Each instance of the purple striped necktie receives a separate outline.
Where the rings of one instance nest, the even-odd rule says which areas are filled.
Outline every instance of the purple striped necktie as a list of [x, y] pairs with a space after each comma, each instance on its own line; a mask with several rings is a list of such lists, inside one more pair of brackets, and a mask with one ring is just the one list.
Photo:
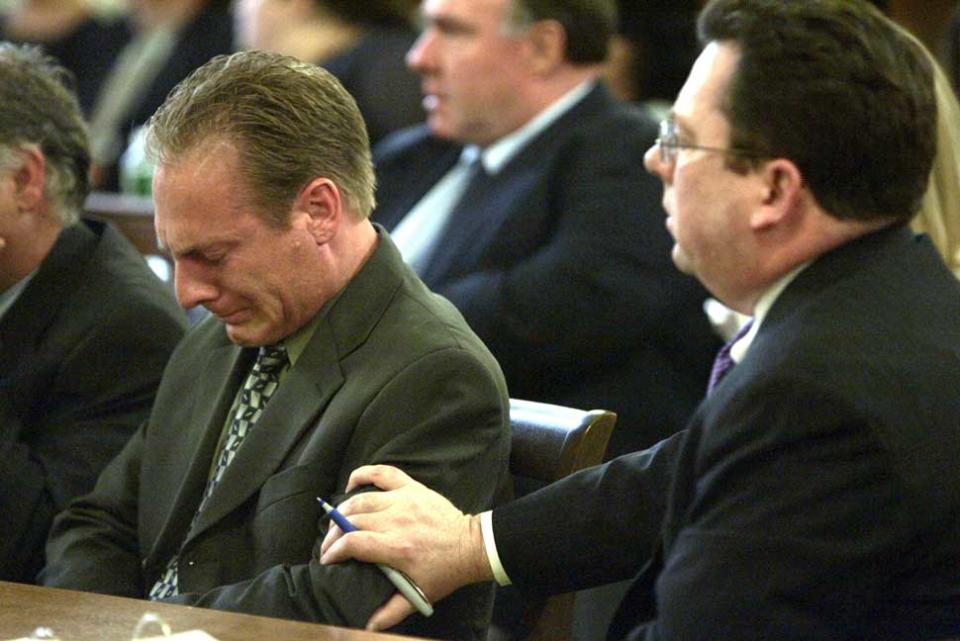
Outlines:
[[745, 323], [737, 332], [719, 351], [714, 361], [709, 380], [707, 391], [707, 395], [711, 394], [722, 379], [736, 364], [730, 353], [733, 345], [746, 335], [752, 325], [752, 320]]

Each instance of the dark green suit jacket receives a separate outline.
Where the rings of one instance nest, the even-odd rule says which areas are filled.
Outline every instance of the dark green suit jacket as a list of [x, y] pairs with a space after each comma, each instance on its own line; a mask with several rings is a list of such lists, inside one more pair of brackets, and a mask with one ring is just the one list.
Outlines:
[[[395, 591], [375, 566], [352, 562], [324, 568], [314, 559], [321, 515], [316, 496], [340, 502], [350, 471], [363, 464], [384, 463], [398, 466], [471, 512], [488, 507], [507, 470], [509, 440], [507, 391], [498, 365], [450, 303], [429, 291], [403, 263], [387, 234], [380, 229], [379, 247], [357, 276], [320, 313], [322, 317], [305, 351], [286, 375], [209, 500], [194, 530], [187, 532], [209, 472], [212, 457], [238, 386], [251, 367], [254, 351], [230, 343], [221, 324], [210, 318], [191, 333], [174, 355], [163, 380], [151, 418], [101, 477], [95, 490], [57, 518], [48, 546], [48, 565], [42, 577], [48, 585], [143, 597], [172, 555], [179, 552], [179, 603], [357, 627]], [[419, 635], [475, 639], [482, 638], [491, 596], [488, 586], [472, 586], [439, 603], [432, 618], [413, 617], [404, 630]]]

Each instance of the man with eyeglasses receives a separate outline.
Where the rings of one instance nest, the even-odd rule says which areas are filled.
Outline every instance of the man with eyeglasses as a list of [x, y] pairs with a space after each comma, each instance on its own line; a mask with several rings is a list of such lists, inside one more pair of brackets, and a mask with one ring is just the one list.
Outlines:
[[[704, 48], [644, 164], [662, 180], [675, 264], [698, 277], [721, 301], [754, 318], [748, 331], [719, 358], [712, 387], [685, 431], [649, 449], [573, 476], [480, 516], [463, 515], [438, 495], [389, 466], [359, 468], [348, 485], [374, 484], [384, 491], [354, 496], [340, 508], [363, 531], [342, 536], [335, 528], [323, 543], [323, 564], [351, 558], [389, 563], [410, 574], [433, 600], [462, 584], [494, 578], [532, 592], [557, 593], [635, 576], [608, 635], [609, 639], [931, 639], [960, 634], [960, 287], [926, 238], [913, 236], [905, 226], [922, 198], [935, 149], [936, 112], [929, 66], [923, 54], [862, 0], [712, 0], [698, 19]], [[372, 617], [372, 628], [404, 616], [410, 608], [395, 598]]]

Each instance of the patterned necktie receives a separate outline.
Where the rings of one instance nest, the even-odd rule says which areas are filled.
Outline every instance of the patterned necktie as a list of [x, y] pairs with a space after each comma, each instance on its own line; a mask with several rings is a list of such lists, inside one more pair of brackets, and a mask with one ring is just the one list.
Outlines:
[[[264, 408], [276, 390], [281, 372], [288, 362], [287, 352], [282, 344], [261, 347], [257, 359], [242, 386], [239, 399], [226, 436], [216, 458], [216, 466], [208, 481], [202, 498], [191, 522], [190, 530], [192, 530], [209, 497], [222, 478], [224, 472], [233, 460], [246, 435], [260, 417]], [[152, 600], [166, 598], [178, 594], [178, 555], [174, 555], [168, 563], [163, 573], [153, 586], [148, 596]]]
[[719, 351], [714, 361], [709, 380], [707, 391], [707, 395], [711, 394], [716, 386], [722, 379], [736, 364], [730, 353], [733, 345], [746, 335], [752, 325], [752, 321], [747, 321], [737, 332]]

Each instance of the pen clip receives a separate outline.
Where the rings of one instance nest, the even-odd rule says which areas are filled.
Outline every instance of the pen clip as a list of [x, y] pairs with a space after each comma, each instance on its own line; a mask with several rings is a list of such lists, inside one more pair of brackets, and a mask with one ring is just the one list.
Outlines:
[[425, 602], [429, 604], [430, 600], [428, 599], [423, 591], [420, 587], [411, 577], [401, 570], [395, 569], [395, 571], [403, 577]]

